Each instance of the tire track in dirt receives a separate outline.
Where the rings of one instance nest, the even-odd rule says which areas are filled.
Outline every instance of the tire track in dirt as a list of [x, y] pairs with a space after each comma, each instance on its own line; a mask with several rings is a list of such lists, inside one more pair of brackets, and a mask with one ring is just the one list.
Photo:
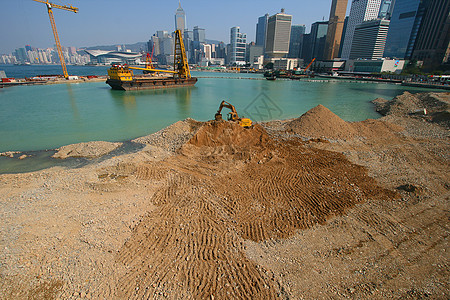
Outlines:
[[132, 237], [125, 243], [117, 257], [117, 262], [126, 268], [118, 282], [119, 296], [128, 299], [163, 297], [191, 299], [205, 299], [213, 296], [219, 299], [249, 299], [257, 296], [262, 299], [273, 299], [279, 296], [276, 283], [245, 257], [243, 242], [247, 239], [255, 241], [287, 237], [299, 229], [307, 228], [318, 223], [324, 223], [330, 216], [343, 214], [345, 210], [369, 197], [392, 197], [394, 194], [379, 188], [362, 167], [351, 164], [342, 154], [319, 150], [306, 149], [301, 142], [288, 141], [282, 142], [271, 140], [263, 129], [258, 126], [248, 130], [229, 122], [216, 123], [212, 122], [204, 125], [178, 155], [170, 157], [162, 162], [137, 167], [134, 176], [141, 180], [160, 180], [165, 182], [153, 195], [152, 202], [158, 206], [135, 227]]

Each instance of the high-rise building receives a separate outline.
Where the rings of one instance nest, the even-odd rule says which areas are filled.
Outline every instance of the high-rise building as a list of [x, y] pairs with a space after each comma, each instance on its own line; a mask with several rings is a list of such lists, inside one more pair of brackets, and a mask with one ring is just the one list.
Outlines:
[[371, 60], [376, 59], [382, 59], [389, 27], [390, 21], [385, 19], [376, 19], [374, 20], [366, 21], [356, 26], [354, 34], [353, 41], [350, 53], [350, 59], [358, 59], [358, 58]]
[[326, 21], [319, 21], [321, 22], [316, 22], [311, 25], [311, 50], [312, 58], [316, 58], [318, 60], [323, 60], [324, 58], [324, 53], [327, 36], [328, 28], [328, 22]]
[[330, 60], [335, 58], [339, 56], [339, 52], [342, 35], [346, 14], [348, 0], [332, 0], [332, 2], [328, 24], [326, 39], [324, 54], [324, 59]]
[[428, 0], [426, 4], [425, 11], [413, 50], [412, 59], [423, 60], [423, 68], [428, 71], [434, 70], [442, 64], [448, 62], [450, 51], [450, 0]]
[[345, 35], [348, 22], [349, 17], [347, 16], [346, 16], [343, 27], [343, 31], [340, 43], [339, 52], [338, 57], [341, 57], [343, 45], [345, 39]]
[[231, 46], [230, 51], [231, 49], [230, 58], [230, 64], [243, 65], [247, 62], [245, 62], [246, 54], [246, 34], [241, 33], [240, 31], [240, 27], [232, 27], [230, 31], [230, 44]]
[[420, 26], [424, 11], [424, 0], [397, 0], [390, 20], [390, 28], [388, 34], [384, 53], [384, 57], [387, 57], [401, 59], [409, 59], [411, 55]]
[[194, 56], [193, 35], [193, 31], [185, 30], [184, 33], [184, 42], [186, 54], [189, 63], [194, 63]]
[[302, 40], [306, 30], [306, 26], [304, 25], [292, 25], [291, 28], [291, 33], [289, 45], [289, 49], [288, 58], [300, 58], [301, 52]]
[[259, 46], [265, 46], [266, 34], [267, 24], [269, 16], [270, 15], [266, 14], [265, 15], [258, 18], [258, 22], [256, 26], [256, 45]]
[[302, 47], [301, 58], [303, 58], [305, 62], [308, 62], [312, 60], [312, 37], [311, 33], [309, 34], [304, 34], [302, 40]]
[[179, 0], [179, 5], [176, 11], [175, 16], [175, 30], [181, 30], [182, 34], [187, 29], [186, 20], [186, 16], [184, 10], [182, 9], [180, 1]]
[[194, 41], [196, 41], [200, 43], [205, 43], [206, 40], [205, 35], [205, 29], [201, 28], [200, 28], [197, 26], [195, 26], [193, 30]]
[[286, 14], [283, 8], [281, 12], [269, 17], [268, 19], [266, 35], [265, 50], [266, 55], [271, 58], [280, 58], [288, 54], [289, 50], [289, 45], [291, 29], [292, 16]]
[[344, 42], [341, 56], [344, 60], [349, 58], [353, 40], [354, 33], [356, 26], [360, 24], [365, 21], [376, 19], [378, 16], [381, 3], [381, 0], [353, 0], [351, 6], [349, 18], [346, 30]]

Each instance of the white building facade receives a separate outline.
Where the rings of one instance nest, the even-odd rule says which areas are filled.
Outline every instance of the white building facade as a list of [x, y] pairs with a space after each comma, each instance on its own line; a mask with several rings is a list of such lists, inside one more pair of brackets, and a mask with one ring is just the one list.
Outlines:
[[231, 65], [245, 65], [246, 51], [246, 34], [241, 33], [240, 31], [240, 27], [232, 27], [230, 31], [230, 43], [231, 47], [230, 62]]

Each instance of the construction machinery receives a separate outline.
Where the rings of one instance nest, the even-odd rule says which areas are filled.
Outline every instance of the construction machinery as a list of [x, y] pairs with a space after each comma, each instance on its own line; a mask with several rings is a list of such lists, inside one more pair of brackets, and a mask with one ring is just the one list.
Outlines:
[[305, 72], [309, 69], [312, 64], [316, 59], [317, 58], [313, 58], [312, 60], [303, 71], [304, 72]]
[[246, 118], [240, 118], [234, 106], [228, 102], [226, 101], [222, 101], [220, 105], [218, 110], [215, 115], [215, 121], [219, 121], [223, 120], [221, 112], [224, 107], [229, 109], [232, 111], [227, 114], [228, 116], [228, 121], [238, 122], [240, 126], [247, 128], [251, 127], [252, 126], [252, 122], [250, 119]]
[[[105, 82], [108, 84], [115, 90], [132, 90], [151, 89], [166, 88], [188, 86], [193, 86], [197, 82], [197, 78], [191, 77], [181, 31], [176, 29], [175, 33], [174, 70], [168, 70], [156, 69], [148, 65], [144, 68], [138, 67], [130, 67], [126, 65], [113, 65], [108, 71], [109, 79]], [[173, 77], [145, 77], [134, 76], [132, 70], [141, 70], [148, 73], [155, 72], [160, 73], [158, 72], [173, 74]]]
[[56, 26], [52, 9], [55, 8], [64, 10], [76, 13], [78, 12], [78, 8], [72, 6], [60, 5], [52, 3], [47, 0], [34, 0], [32, 1], [43, 3], [47, 5], [47, 9], [51, 24], [56, 45], [58, 54], [61, 64], [63, 71], [64, 77], [69, 80], [69, 74], [68, 74], [66, 65], [61, 46]]

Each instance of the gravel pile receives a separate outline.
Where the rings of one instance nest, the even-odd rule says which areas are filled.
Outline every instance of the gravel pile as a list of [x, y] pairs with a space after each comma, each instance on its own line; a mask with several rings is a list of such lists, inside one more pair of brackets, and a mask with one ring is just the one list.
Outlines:
[[383, 115], [388, 116], [392, 115], [397, 116], [408, 116], [417, 118], [421, 118], [429, 122], [436, 123], [447, 128], [450, 128], [450, 93], [424, 93], [412, 94], [407, 91], [402, 94], [389, 101], [381, 98], [378, 98], [371, 102], [375, 104], [377, 112]]

